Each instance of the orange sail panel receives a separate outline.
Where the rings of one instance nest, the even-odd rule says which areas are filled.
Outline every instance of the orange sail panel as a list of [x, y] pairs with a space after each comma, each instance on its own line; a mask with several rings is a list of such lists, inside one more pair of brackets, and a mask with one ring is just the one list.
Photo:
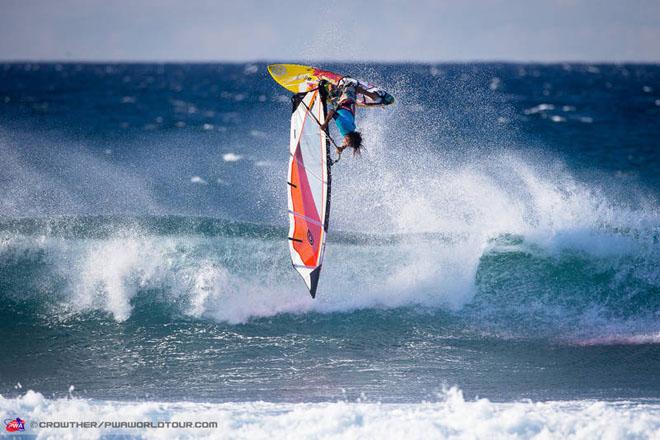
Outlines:
[[329, 142], [325, 133], [320, 128], [319, 124], [325, 120], [326, 112], [326, 102], [321, 90], [314, 90], [292, 96], [293, 110], [291, 118], [290, 151], [288, 174], [288, 183], [289, 247], [293, 266], [303, 278], [312, 296], [315, 297], [324, 251], [329, 216], [330, 192]]

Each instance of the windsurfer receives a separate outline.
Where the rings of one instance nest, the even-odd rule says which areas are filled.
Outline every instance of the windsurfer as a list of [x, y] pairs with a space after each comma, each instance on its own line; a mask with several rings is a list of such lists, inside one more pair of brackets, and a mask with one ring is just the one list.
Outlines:
[[324, 131], [327, 130], [330, 120], [334, 119], [337, 128], [342, 138], [342, 145], [337, 147], [337, 154], [341, 155], [344, 150], [349, 147], [353, 148], [353, 154], [359, 154], [362, 147], [362, 138], [361, 133], [357, 130], [355, 122], [355, 110], [357, 95], [359, 93], [374, 99], [379, 96], [361, 88], [358, 81], [349, 77], [344, 77], [335, 84], [328, 82], [324, 84], [328, 90], [328, 97], [332, 105], [332, 109], [328, 113], [326, 119], [321, 127]]

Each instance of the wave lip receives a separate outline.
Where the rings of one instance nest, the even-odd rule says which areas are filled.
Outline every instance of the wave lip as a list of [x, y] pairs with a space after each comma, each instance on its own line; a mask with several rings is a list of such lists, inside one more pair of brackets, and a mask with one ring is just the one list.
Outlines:
[[[40, 438], [102, 438], [108, 435], [127, 435], [131, 438], [166, 438], [174, 435], [180, 438], [260, 438], [373, 438], [394, 439], [459, 438], [524, 439], [539, 438], [550, 439], [621, 438], [652, 439], [660, 429], [660, 402], [561, 401], [535, 402], [529, 401], [498, 403], [487, 399], [465, 400], [460, 389], [453, 387], [440, 393], [436, 402], [400, 404], [386, 404], [367, 402], [288, 403], [252, 402], [217, 403], [173, 402], [133, 402], [101, 401], [73, 398], [50, 400], [34, 390], [12, 400], [0, 396], [0, 415], [4, 419], [19, 416], [27, 421], [27, 433], [35, 434]], [[217, 422], [218, 428], [126, 429], [122, 430], [59, 428], [34, 428], [34, 423], [48, 421], [165, 422]]]

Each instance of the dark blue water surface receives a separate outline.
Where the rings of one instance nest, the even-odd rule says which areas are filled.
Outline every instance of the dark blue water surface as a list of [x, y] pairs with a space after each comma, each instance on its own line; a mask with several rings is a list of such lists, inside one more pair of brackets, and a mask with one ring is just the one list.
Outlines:
[[398, 98], [394, 107], [359, 110], [357, 119], [367, 146], [362, 158], [345, 157], [333, 170], [331, 225], [318, 299], [312, 300], [289, 264], [285, 188], [290, 112], [289, 94], [270, 79], [263, 64], [52, 64], [0, 64], [0, 338], [4, 347], [0, 362], [0, 395], [22, 394], [15, 384], [50, 395], [65, 395], [72, 384], [81, 395], [101, 399], [318, 401], [362, 398], [403, 403], [434, 399], [444, 385], [459, 385], [465, 393], [493, 399], [660, 398], [660, 216], [657, 199], [660, 189], [660, 65], [513, 64], [383, 65], [323, 65], [380, 84]]

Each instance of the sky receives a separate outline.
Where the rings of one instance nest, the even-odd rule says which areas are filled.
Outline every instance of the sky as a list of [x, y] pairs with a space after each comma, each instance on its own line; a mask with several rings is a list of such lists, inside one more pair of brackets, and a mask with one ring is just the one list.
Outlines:
[[347, 0], [329, 0], [322, 2], [283, 0], [275, 1], [233, 0], [0, 0], [0, 61], [197, 61], [201, 62], [266, 60], [283, 62], [311, 60], [400, 62], [509, 61], [660, 62], [660, 0]]

